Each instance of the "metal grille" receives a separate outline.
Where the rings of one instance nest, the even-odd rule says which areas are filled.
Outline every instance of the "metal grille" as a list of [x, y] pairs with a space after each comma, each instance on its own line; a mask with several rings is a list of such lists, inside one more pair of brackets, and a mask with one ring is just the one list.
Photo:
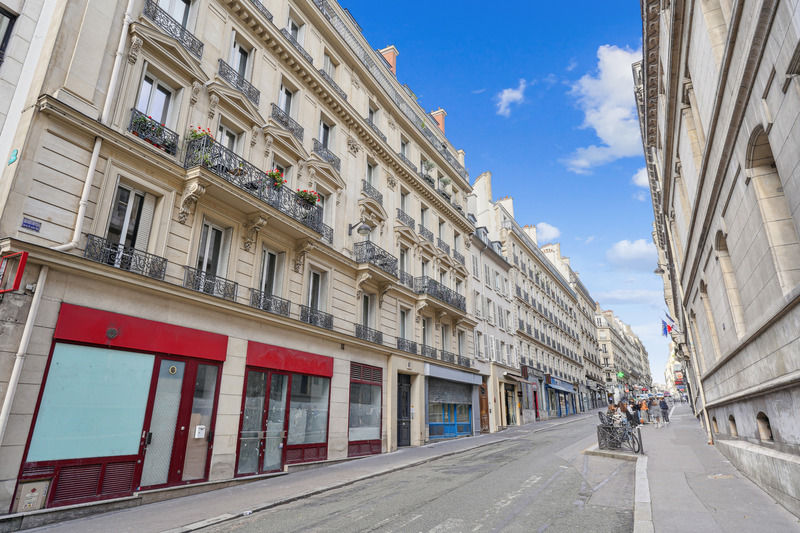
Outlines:
[[380, 384], [382, 383], [382, 370], [381, 368], [359, 363], [351, 362], [351, 380], [365, 381]]
[[80, 499], [90, 498], [96, 496], [99, 483], [102, 464], [74, 466], [61, 468], [55, 483], [55, 491], [53, 497], [53, 502], [57, 502]]
[[140, 138], [171, 155], [176, 155], [180, 135], [135, 109], [131, 109], [131, 116], [128, 129], [132, 134]]
[[252, 4], [256, 7], [257, 10], [262, 13], [267, 20], [271, 22], [273, 21], [273, 16], [262, 3], [258, 0], [250, 0]]
[[451, 198], [451, 195], [443, 189], [441, 188], [437, 188], [437, 192], [444, 198], [449, 202]]
[[401, 338], [397, 338], [397, 345], [398, 349], [402, 350], [407, 352], [417, 354], [417, 345], [415, 342], [405, 339]]
[[413, 289], [413, 276], [409, 273], [404, 271], [400, 271], [399, 274], [399, 278], [401, 283], [406, 286]]
[[425, 294], [431, 296], [464, 312], [466, 311], [465, 297], [446, 287], [427, 276], [423, 276], [415, 278], [414, 283], [414, 290], [419, 294]]
[[121, 463], [107, 464], [104, 471], [101, 489], [101, 494], [129, 493], [133, 490], [133, 479], [136, 465], [135, 461]]
[[434, 239], [434, 237], [433, 233], [420, 223], [419, 228], [419, 234], [424, 238], [427, 240], [432, 243]]
[[387, 142], [387, 138], [386, 136], [378, 127], [373, 121], [368, 118], [364, 120], [366, 120], [368, 125], [370, 126], [374, 133], [380, 137], [384, 142]]
[[237, 291], [238, 284], [234, 282], [218, 276], [209, 276], [206, 273], [192, 267], [184, 266], [185, 272], [183, 286], [190, 289], [233, 301], [235, 300]]
[[361, 339], [369, 341], [375, 343], [379, 344], [383, 344], [383, 334], [382, 332], [368, 327], [361, 324], [355, 324], [355, 336]]
[[440, 359], [443, 361], [453, 363], [455, 362], [457, 357], [454, 353], [443, 350], [440, 350]]
[[302, 142], [304, 134], [304, 129], [295, 121], [282, 109], [277, 105], [273, 103], [271, 106], [271, 117], [294, 136], [297, 139]]
[[317, 139], [313, 139], [313, 152], [319, 155], [322, 159], [330, 164], [338, 171], [340, 171], [341, 163], [339, 158], [331, 151], [326, 147]]
[[313, 59], [307, 51], [303, 47], [291, 34], [287, 28], [282, 28], [280, 31], [284, 36], [293, 46], [308, 62], [313, 64]]
[[361, 263], [369, 263], [374, 265], [393, 276], [397, 276], [398, 262], [397, 258], [385, 250], [376, 245], [371, 240], [354, 244], [354, 254], [356, 262]]
[[414, 173], [418, 172], [417, 171], [417, 167], [403, 154], [399, 152], [398, 151], [397, 156], [409, 166], [413, 169]]
[[272, 313], [288, 317], [290, 313], [290, 301], [266, 293], [255, 289], [251, 289], [250, 306]]
[[440, 238], [437, 238], [437, 247], [441, 250], [447, 254], [451, 253], [450, 252], [450, 246]]
[[421, 345], [421, 354], [424, 356], [431, 358], [436, 359], [436, 349], [433, 347], [426, 345], [422, 344], [424, 345]]
[[257, 89], [236, 70], [223, 60], [220, 57], [219, 62], [219, 75], [235, 88], [242, 92], [254, 105], [258, 106], [260, 99], [260, 91]]
[[454, 259], [463, 265], [465, 265], [465, 257], [459, 252], [453, 249], [452, 254], [454, 258]]
[[198, 60], [202, 58], [203, 48], [203, 43], [196, 37], [165, 11], [158, 6], [156, 0], [147, 0], [145, 6], [144, 15], [167, 34], [175, 39], [190, 53], [195, 56]]
[[333, 89], [342, 99], [347, 100], [347, 94], [341, 88], [333, 79], [324, 69], [319, 69], [320, 74]]
[[117, 243], [113, 243], [101, 237], [89, 233], [84, 253], [84, 257], [90, 260], [112, 266], [124, 270], [144, 275], [159, 280], [163, 280], [166, 273], [167, 259], [138, 250], [132, 247], [126, 247]]
[[365, 180], [362, 180], [362, 192], [371, 198], [372, 198], [382, 205], [383, 196], [377, 189]]
[[300, 307], [300, 320], [309, 324], [328, 329], [333, 329], [333, 315], [317, 310], [311, 308], [302, 304]]
[[401, 209], [397, 207], [397, 217], [403, 224], [407, 226], [413, 230], [415, 226], [415, 220]]

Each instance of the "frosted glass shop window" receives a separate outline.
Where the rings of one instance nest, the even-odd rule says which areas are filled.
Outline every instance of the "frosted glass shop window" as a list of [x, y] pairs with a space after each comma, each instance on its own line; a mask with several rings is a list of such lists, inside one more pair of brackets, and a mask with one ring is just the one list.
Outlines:
[[324, 443], [327, 439], [327, 432], [330, 378], [298, 374], [292, 374], [288, 437], [287, 441], [289, 445], [301, 444]]
[[138, 453], [154, 362], [154, 355], [59, 343], [55, 347], [27, 458], [27, 462], [109, 456], [134, 455]]

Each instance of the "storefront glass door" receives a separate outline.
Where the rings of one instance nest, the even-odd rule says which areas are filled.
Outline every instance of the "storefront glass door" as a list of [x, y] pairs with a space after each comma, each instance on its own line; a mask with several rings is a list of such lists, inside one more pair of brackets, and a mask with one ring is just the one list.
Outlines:
[[266, 423], [264, 454], [262, 469], [265, 472], [279, 470], [283, 468], [287, 432], [286, 427], [287, 397], [289, 380], [286, 374], [271, 373], [268, 412]]
[[152, 413], [149, 429], [146, 433], [145, 442], [145, 455], [141, 480], [141, 486], [152, 486], [165, 484], [168, 482], [173, 446], [176, 434], [176, 424], [179, 412], [185, 371], [185, 363], [180, 361], [160, 360], [156, 388], [156, 393], [152, 408]]
[[285, 374], [250, 370], [248, 372], [239, 442], [237, 476], [282, 470], [285, 458], [287, 407], [289, 376]]

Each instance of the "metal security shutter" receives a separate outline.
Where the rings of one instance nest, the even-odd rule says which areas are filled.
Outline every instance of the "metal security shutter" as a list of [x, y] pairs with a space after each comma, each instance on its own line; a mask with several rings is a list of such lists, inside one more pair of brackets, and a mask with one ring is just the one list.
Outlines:
[[382, 370], [381, 368], [359, 363], [351, 362], [351, 381], [365, 382], [367, 383], [382, 384]]
[[428, 387], [428, 403], [457, 404], [472, 404], [472, 385], [433, 378], [429, 378]]

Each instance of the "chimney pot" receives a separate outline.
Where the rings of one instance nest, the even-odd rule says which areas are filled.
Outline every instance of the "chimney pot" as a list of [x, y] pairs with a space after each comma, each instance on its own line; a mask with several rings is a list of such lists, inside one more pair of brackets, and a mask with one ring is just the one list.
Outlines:
[[396, 70], [397, 56], [399, 56], [399, 52], [394, 45], [390, 45], [385, 48], [378, 51], [389, 64], [392, 72], [396, 77], [397, 73]]

